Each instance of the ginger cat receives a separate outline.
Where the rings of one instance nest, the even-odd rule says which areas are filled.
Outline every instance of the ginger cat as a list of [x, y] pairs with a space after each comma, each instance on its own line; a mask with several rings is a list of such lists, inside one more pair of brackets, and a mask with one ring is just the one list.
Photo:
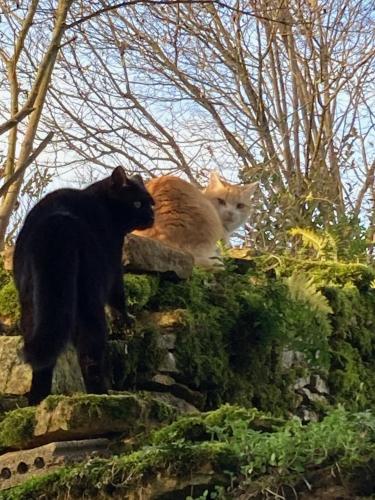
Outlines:
[[168, 245], [192, 253], [196, 265], [207, 268], [211, 268], [221, 264], [217, 247], [217, 241], [222, 240], [228, 243], [231, 235], [239, 227], [245, 223], [251, 212], [250, 201], [258, 183], [243, 185], [233, 185], [222, 180], [216, 173], [212, 173], [207, 188], [201, 191], [195, 186], [186, 181], [174, 176], [163, 176], [152, 179], [146, 183], [147, 189], [155, 201], [155, 223], [153, 227], [142, 231], [136, 230], [133, 234], [159, 240]]

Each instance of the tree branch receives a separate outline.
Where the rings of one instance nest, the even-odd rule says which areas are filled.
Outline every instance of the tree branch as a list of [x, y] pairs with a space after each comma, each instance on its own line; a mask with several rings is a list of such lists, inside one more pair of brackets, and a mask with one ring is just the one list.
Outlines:
[[15, 126], [27, 116], [32, 112], [34, 111], [34, 108], [26, 108], [22, 109], [15, 115], [10, 119], [1, 125], [0, 126], [0, 135], [4, 134], [6, 132]]
[[13, 183], [19, 179], [21, 175], [25, 172], [26, 169], [41, 153], [51, 141], [54, 135], [54, 132], [49, 132], [36, 149], [32, 153], [20, 168], [18, 168], [6, 182], [1, 186], [0, 191], [0, 197], [5, 193], [6, 193], [9, 188]]
[[165, 5], [188, 4], [215, 4], [219, 7], [221, 7], [233, 12], [253, 17], [259, 19], [273, 22], [284, 25], [289, 25], [296, 24], [280, 19], [273, 19], [255, 14], [249, 11], [230, 6], [224, 2], [217, 0], [129, 0], [123, 2], [102, 8], [67, 25], [67, 29], [74, 27], [100, 15], [123, 7], [127, 7], [139, 4], [146, 5]]

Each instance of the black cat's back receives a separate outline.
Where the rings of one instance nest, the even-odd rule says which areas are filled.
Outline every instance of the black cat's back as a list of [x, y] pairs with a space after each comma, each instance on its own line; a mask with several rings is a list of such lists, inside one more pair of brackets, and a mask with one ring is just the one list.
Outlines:
[[69, 341], [73, 342], [77, 349], [87, 390], [91, 392], [103, 392], [102, 358], [105, 346], [106, 326], [104, 307], [107, 304], [119, 311], [120, 315], [125, 316], [125, 299], [123, 286], [121, 256], [124, 235], [135, 227], [151, 226], [153, 222], [153, 201], [140, 179], [128, 179], [119, 166], [110, 177], [96, 183], [83, 190], [61, 189], [50, 193], [33, 208], [27, 217], [17, 239], [14, 256], [14, 273], [21, 306], [21, 328], [23, 333], [25, 359], [33, 367], [33, 381], [29, 399], [32, 404], [38, 402], [50, 392], [53, 368], [59, 355]]

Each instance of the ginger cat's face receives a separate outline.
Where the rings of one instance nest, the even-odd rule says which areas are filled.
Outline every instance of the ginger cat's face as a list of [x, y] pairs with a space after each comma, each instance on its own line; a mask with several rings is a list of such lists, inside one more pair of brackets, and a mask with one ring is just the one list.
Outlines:
[[252, 210], [251, 199], [258, 184], [257, 182], [246, 185], [232, 185], [222, 180], [214, 171], [210, 176], [210, 181], [207, 187], [203, 192], [205, 197], [209, 199], [213, 204], [218, 212], [226, 233], [228, 237], [238, 228], [246, 222]]

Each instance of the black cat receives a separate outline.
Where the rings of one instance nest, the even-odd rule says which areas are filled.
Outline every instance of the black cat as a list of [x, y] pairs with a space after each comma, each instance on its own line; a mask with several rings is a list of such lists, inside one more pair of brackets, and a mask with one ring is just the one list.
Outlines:
[[31, 210], [27, 217], [16, 242], [14, 257], [14, 275], [21, 306], [21, 327], [24, 338], [24, 359], [31, 364], [33, 372], [29, 403], [37, 404], [50, 393], [54, 366], [59, 355], [70, 340], [75, 345], [87, 391], [93, 393], [107, 392], [103, 374], [103, 357], [107, 332], [105, 313], [105, 304], [115, 309], [123, 321], [127, 319], [122, 267], [122, 247], [125, 234], [133, 230], [151, 227], [154, 221], [153, 200], [147, 191], [140, 176], [127, 177], [122, 167], [117, 167], [110, 176], [82, 190], [72, 189], [60, 189], [50, 193]]

